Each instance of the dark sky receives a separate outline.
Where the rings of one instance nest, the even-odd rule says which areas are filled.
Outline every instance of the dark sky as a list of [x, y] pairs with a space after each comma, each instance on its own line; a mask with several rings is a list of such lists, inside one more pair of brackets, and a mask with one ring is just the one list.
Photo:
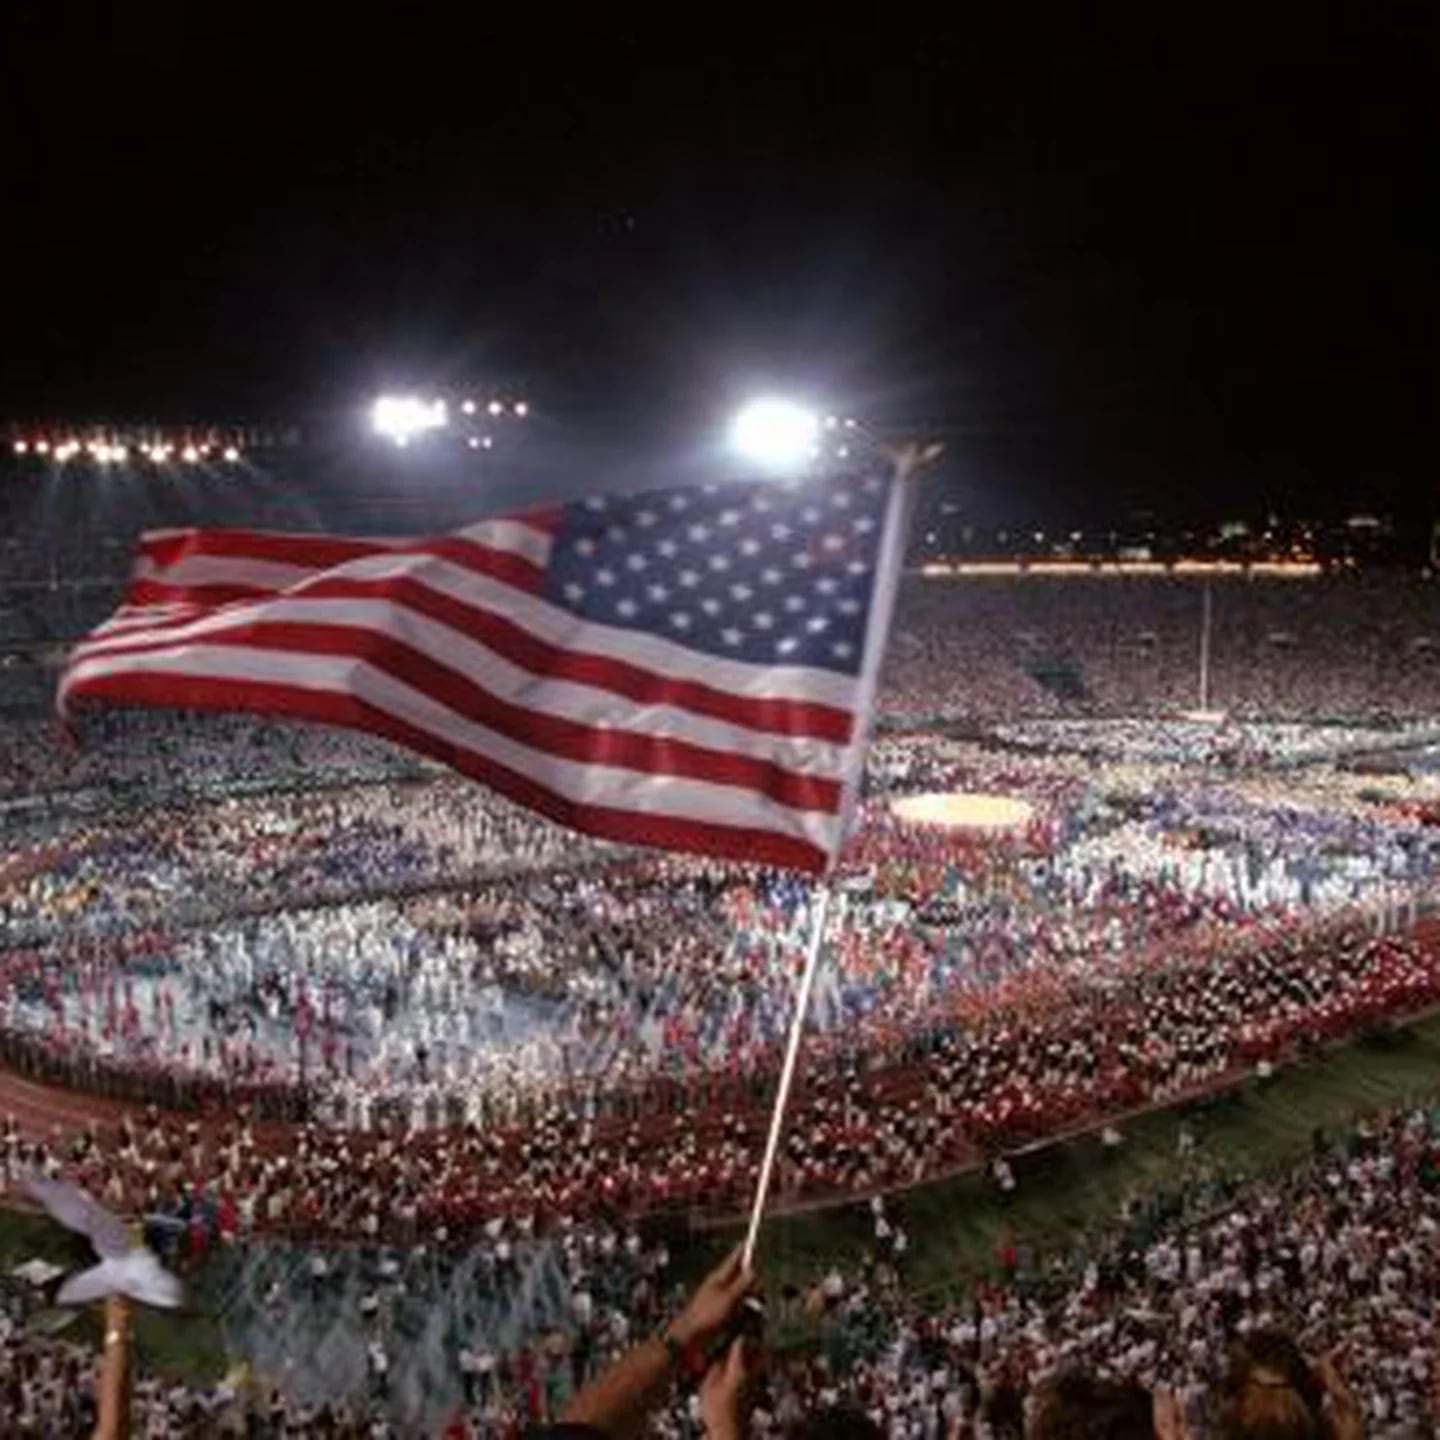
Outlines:
[[857, 26], [837, 8], [802, 27], [715, 6], [665, 28], [621, 6], [586, 24], [543, 6], [530, 23], [478, 6], [467, 24], [438, 6], [320, 14], [315, 7], [206, 19], [180, 0], [127, 0], [106, 12], [14, 0], [0, 21], [7, 118], [0, 132], [7, 284], [0, 305], [0, 416], [286, 417], [352, 401], [381, 385], [521, 376], [555, 425], [625, 427], [642, 419], [695, 428], [762, 381], [797, 386], [888, 422], [943, 422], [972, 484], [1046, 506], [1429, 501], [1436, 457], [1436, 51], [1428, 4], [1321, 7], [957, 6]]

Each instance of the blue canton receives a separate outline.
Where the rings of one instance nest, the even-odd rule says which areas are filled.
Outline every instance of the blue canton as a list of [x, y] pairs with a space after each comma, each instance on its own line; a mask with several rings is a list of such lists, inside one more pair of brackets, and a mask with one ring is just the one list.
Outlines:
[[658, 636], [703, 653], [754, 664], [816, 667], [853, 676], [859, 672], [875, 582], [890, 481], [866, 476], [827, 476], [796, 483], [738, 482], [620, 496], [597, 496], [563, 506], [547, 572], [545, 599], [585, 620]]

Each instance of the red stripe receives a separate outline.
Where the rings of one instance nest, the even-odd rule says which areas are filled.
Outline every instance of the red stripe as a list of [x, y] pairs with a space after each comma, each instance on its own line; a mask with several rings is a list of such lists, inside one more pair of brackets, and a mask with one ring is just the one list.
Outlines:
[[[478, 543], [462, 535], [432, 539], [372, 540], [314, 534], [199, 528], [175, 532], [143, 535], [139, 541], [139, 552], [164, 568], [192, 556], [248, 559], [323, 570], [375, 555], [444, 553], [442, 547], [452, 542], [467, 545]], [[549, 539], [558, 525], [560, 510], [553, 508], [514, 516], [497, 516], [494, 520], [515, 523]]]
[[[288, 597], [310, 599], [387, 599], [411, 609], [481, 643], [529, 673], [584, 684], [644, 704], [663, 704], [760, 732], [848, 745], [855, 725], [850, 711], [824, 703], [737, 695], [699, 682], [668, 676], [625, 661], [557, 646], [495, 612], [465, 603], [405, 575], [374, 581], [324, 576], [283, 593]], [[165, 632], [194, 622], [199, 616], [192, 614], [159, 621], [153, 628], [163, 643]], [[126, 639], [122, 652], [149, 645], [149, 641]]]
[[777, 831], [621, 810], [572, 801], [534, 780], [475, 751], [445, 741], [353, 696], [281, 684], [224, 680], [196, 676], [121, 674], [91, 677], [75, 684], [71, 697], [90, 696], [157, 706], [286, 715], [371, 732], [440, 761], [559, 823], [588, 834], [624, 843], [688, 851], [727, 859], [821, 873], [828, 857], [818, 845]]
[[[472, 573], [493, 578], [531, 595], [540, 593], [544, 582], [544, 569], [525, 557], [511, 552], [452, 537], [420, 544], [401, 552], [376, 552], [408, 557], [432, 556], [444, 559]], [[265, 587], [228, 584], [183, 584], [152, 577], [134, 579], [127, 588], [124, 605], [191, 603], [213, 608], [227, 604], [276, 596], [307, 593], [305, 589], [329, 572], [318, 569], [313, 579], [299, 580], [281, 590]]]
[[[573, 762], [621, 767], [639, 772], [691, 778], [755, 791], [791, 808], [833, 814], [838, 810], [841, 788], [836, 781], [792, 771], [773, 762], [703, 746], [689, 741], [612, 727], [597, 727], [506, 701], [460, 673], [408, 645], [400, 635], [349, 626], [277, 621], [255, 621], [205, 635], [200, 644], [360, 659], [467, 718], [517, 742]], [[134, 654], [184, 648], [156, 642], [126, 650]]]

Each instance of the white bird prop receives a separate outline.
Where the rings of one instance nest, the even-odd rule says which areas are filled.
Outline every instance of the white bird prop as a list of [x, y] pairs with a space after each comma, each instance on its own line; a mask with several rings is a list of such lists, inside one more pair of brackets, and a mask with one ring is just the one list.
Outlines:
[[96, 1202], [87, 1192], [72, 1184], [31, 1175], [21, 1180], [22, 1189], [64, 1227], [88, 1237], [101, 1263], [66, 1280], [57, 1294], [59, 1304], [83, 1305], [115, 1294], [153, 1306], [173, 1309], [181, 1303], [182, 1283], [162, 1266], [154, 1253], [143, 1244], [132, 1244], [125, 1222]]

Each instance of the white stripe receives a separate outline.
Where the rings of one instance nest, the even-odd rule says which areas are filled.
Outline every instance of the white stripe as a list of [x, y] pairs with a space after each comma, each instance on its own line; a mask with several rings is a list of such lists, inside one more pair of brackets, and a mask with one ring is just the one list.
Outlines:
[[565, 759], [536, 750], [494, 732], [368, 664], [352, 658], [291, 654], [275, 651], [201, 645], [176, 654], [167, 651], [93, 659], [75, 664], [63, 678], [62, 699], [94, 677], [142, 673], [291, 685], [315, 692], [354, 696], [448, 744], [459, 745], [526, 776], [572, 802], [599, 805], [643, 815], [664, 816], [770, 830], [805, 840], [828, 852], [836, 840], [839, 816], [797, 810], [741, 787]]
[[[476, 640], [387, 597], [365, 600], [280, 597], [243, 608], [270, 622], [295, 622], [344, 626], [400, 642], [482, 686], [504, 701], [585, 724], [688, 741], [714, 749], [773, 760], [791, 770], [839, 780], [848, 762], [849, 747], [818, 740], [763, 732], [666, 704], [642, 704], [622, 695], [573, 680], [538, 677]], [[236, 606], [185, 627], [183, 636], [161, 631], [172, 649], [237, 628]], [[140, 637], [128, 634], [116, 643], [82, 645], [75, 655], [76, 661], [127, 653]]]
[[184, 553], [169, 563], [159, 564], [146, 555], [138, 559], [132, 571], [132, 581], [154, 581], [183, 586], [226, 586], [278, 592], [302, 583], [321, 572], [316, 567], [296, 565], [247, 557]]
[[[648, 634], [585, 621], [501, 581], [477, 574], [438, 557], [406, 555], [371, 556], [316, 574], [316, 581], [333, 576], [366, 581], [402, 576], [471, 607], [492, 611], [555, 646], [599, 655], [671, 677], [698, 682], [735, 695], [822, 703], [849, 710], [853, 707], [859, 686], [855, 677], [809, 667], [761, 665], [723, 659]], [[212, 618], [224, 624], [261, 618], [271, 599], [262, 599], [214, 608], [207, 617], [156, 636], [177, 643], [193, 635], [203, 635]], [[109, 635], [93, 647], [83, 643], [76, 656], [112, 649]], [[140, 640], [140, 633], [126, 633], [124, 641]], [[303, 585], [293, 595], [305, 594]]]
[[117, 635], [126, 631], [147, 628], [187, 614], [193, 615], [206, 608], [197, 603], [178, 602], [174, 603], [131, 607], [122, 605], [109, 619], [98, 626], [91, 633], [91, 638]]

